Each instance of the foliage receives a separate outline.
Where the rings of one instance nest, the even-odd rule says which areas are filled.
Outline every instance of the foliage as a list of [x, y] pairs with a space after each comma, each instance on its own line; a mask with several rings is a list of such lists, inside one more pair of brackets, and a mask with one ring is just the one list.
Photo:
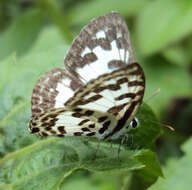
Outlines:
[[[192, 138], [191, 138], [182, 146], [182, 150], [183, 150], [185, 154], [181, 159], [175, 158], [173, 158], [167, 161], [166, 165], [163, 167], [164, 169], [165, 178], [163, 179], [159, 179], [158, 182], [151, 187], [150, 190], [161, 190], [172, 189], [179, 190], [184, 188], [185, 189], [190, 189], [191, 187], [191, 175], [192, 161], [191, 163], [192, 157], [191, 149], [192, 145]], [[183, 180], [178, 180], [181, 179]]]
[[[190, 172], [192, 158], [190, 152], [192, 146], [191, 133], [192, 97], [191, 78], [192, 58], [191, 53], [192, 43], [191, 32], [192, 2], [187, 0], [159, 0], [155, 1], [143, 0], [123, 0], [117, 1], [97, 0], [93, 1], [83, 0], [76, 1], [72, 0], [63, 1], [45, 0], [34, 1], [26, 0], [0, 1], [0, 8], [0, 100], [0, 189], [15, 189], [19, 190], [26, 189], [101, 189], [105, 190], [124, 189], [164, 189], [179, 189], [183, 188], [187, 190], [191, 188]], [[98, 140], [93, 138], [86, 138], [68, 137], [63, 139], [54, 137], [42, 138], [29, 134], [27, 127], [30, 116], [30, 99], [33, 87], [40, 75], [52, 68], [63, 67], [63, 59], [70, 45], [72, 39], [84, 24], [88, 23], [90, 19], [112, 11], [118, 11], [126, 18], [131, 34], [137, 60], [144, 69], [146, 80], [146, 85], [145, 99], [148, 103], [142, 105], [137, 115], [140, 121], [140, 127], [130, 135], [127, 142], [120, 147], [120, 160], [118, 160], [118, 153], [120, 141], [106, 142], [101, 142], [98, 150]], [[174, 133], [166, 130], [163, 135], [161, 126], [156, 123], [157, 119], [155, 114], [162, 120], [172, 123], [176, 130]], [[147, 101], [157, 88], [161, 88], [161, 93], [156, 97]], [[183, 141], [187, 141], [184, 145], [180, 148]]]

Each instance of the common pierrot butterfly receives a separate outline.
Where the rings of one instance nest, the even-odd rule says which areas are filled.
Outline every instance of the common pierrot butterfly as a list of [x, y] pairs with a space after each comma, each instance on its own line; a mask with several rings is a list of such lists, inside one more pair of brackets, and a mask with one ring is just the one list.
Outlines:
[[135, 116], [142, 102], [145, 88], [145, 77], [141, 66], [135, 61], [128, 28], [125, 21], [118, 12], [104, 15], [92, 20], [89, 24], [82, 29], [80, 33], [73, 42], [69, 51], [64, 60], [65, 68], [55, 68], [42, 75], [33, 90], [31, 102], [32, 106], [32, 117], [28, 127], [32, 133], [37, 133], [41, 136], [48, 136], [53, 135], [61, 137], [68, 136], [93, 136], [99, 139], [116, 139], [123, 135], [127, 134], [131, 128], [135, 128], [138, 121]]

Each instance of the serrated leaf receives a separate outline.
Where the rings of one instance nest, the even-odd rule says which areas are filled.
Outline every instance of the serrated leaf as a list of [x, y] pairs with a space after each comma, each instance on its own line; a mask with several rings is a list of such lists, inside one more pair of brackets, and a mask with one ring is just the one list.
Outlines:
[[[142, 163], [144, 159], [143, 160], [143, 155], [147, 156], [151, 163], [155, 165], [157, 169], [154, 176], [153, 176], [153, 171], [156, 170], [155, 167], [147, 169], [152, 173], [151, 175], [156, 178], [161, 174], [158, 172], [159, 168], [158, 163], [153, 161], [149, 158], [155, 156], [152, 152], [145, 150], [131, 151], [122, 149], [120, 159], [122, 160], [118, 160], [114, 153], [117, 153], [118, 146], [114, 147], [110, 150], [110, 144], [102, 143], [99, 151], [96, 158], [94, 156], [97, 146], [89, 142], [85, 142], [81, 139], [76, 138], [67, 138], [63, 139], [53, 138], [49, 138], [48, 140], [40, 141], [21, 150], [6, 156], [0, 161], [1, 169], [1, 181], [8, 185], [9, 184], [15, 189], [31, 189], [35, 187], [39, 189], [54, 189], [58, 188], [60, 184], [64, 181], [64, 179], [75, 171], [81, 169], [97, 172], [95, 171], [114, 171], [118, 170], [127, 171], [132, 171], [140, 169], [146, 166], [147, 167], [146, 163]], [[159, 174], [157, 176], [156, 172]], [[140, 163], [140, 159], [142, 160]]]
[[192, 27], [191, 23], [192, 17], [192, 1], [186, 0], [181, 1], [179, 0], [157, 0], [159, 1], [154, 1], [149, 4], [139, 15], [137, 25], [137, 33], [138, 45], [142, 53], [146, 55], [149, 55], [159, 51], [170, 44], [181, 39], [182, 38], [188, 35], [192, 32]]

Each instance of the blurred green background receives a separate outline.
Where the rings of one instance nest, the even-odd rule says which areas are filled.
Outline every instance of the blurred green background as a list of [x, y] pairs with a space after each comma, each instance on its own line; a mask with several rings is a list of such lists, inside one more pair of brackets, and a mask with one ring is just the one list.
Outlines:
[[[63, 59], [73, 39], [79, 32], [81, 28], [85, 25], [93, 18], [114, 11], [118, 11], [125, 19], [128, 25], [130, 31], [136, 58], [144, 70], [146, 78], [146, 89], [144, 101], [154, 93], [160, 87], [161, 92], [147, 102], [157, 116], [160, 122], [168, 124], [175, 128], [175, 132], [165, 130], [163, 135], [156, 142], [157, 148], [156, 150], [165, 178], [161, 178], [153, 185], [149, 189], [154, 190], [180, 189], [190, 190], [192, 185], [191, 177], [192, 167], [192, 139], [190, 138], [192, 134], [192, 0], [89, 0], [0, 0], [0, 7], [0, 123], [0, 163], [12, 153], [19, 155], [18, 151], [38, 141], [36, 137], [29, 137], [27, 129], [27, 124], [30, 118], [30, 99], [33, 87], [40, 75], [52, 68], [57, 67], [63, 67]], [[83, 171], [74, 173], [63, 182], [64, 185], [57, 187], [53, 186], [46, 189], [83, 189], [104, 190], [129, 189], [130, 179], [129, 175], [123, 178], [121, 174], [112, 172], [107, 174], [98, 172]], [[0, 189], [11, 189], [16, 180], [24, 184], [25, 179], [23, 177], [19, 178], [20, 173], [27, 159], [21, 162], [8, 163], [9, 171], [4, 171], [0, 169]], [[16, 171], [17, 179], [9, 174]], [[20, 187], [14, 186], [14, 189], [23, 189]], [[34, 185], [29, 189], [36, 189]], [[140, 189], [135, 186], [134, 189]]]

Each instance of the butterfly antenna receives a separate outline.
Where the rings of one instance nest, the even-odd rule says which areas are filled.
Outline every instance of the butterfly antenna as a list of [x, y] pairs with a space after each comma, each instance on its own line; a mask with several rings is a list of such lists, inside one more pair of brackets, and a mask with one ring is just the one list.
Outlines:
[[175, 130], [172, 126], [156, 121], [150, 120], [151, 119], [141, 118], [142, 120], [149, 121], [152, 123], [160, 125], [165, 128], [167, 128], [172, 131], [176, 131]]
[[172, 126], [168, 125], [164, 125], [165, 128], [167, 128], [172, 131], [176, 131], [175, 130]]
[[167, 128], [172, 131], [176, 131], [175, 130], [172, 126], [156, 121], [150, 121], [153, 123], [161, 125], [163, 127]]
[[158, 95], [160, 92], [160, 88], [158, 88], [152, 95], [145, 100], [145, 104], [146, 103], [154, 97]]
[[[150, 120], [150, 122], [161, 125], [163, 127], [167, 128], [172, 131], [176, 131], [175, 130], [172, 126], [159, 122], [153, 121]], [[160, 93], [160, 88], [158, 88], [152, 95], [145, 100], [145, 104], [147, 102]]]

